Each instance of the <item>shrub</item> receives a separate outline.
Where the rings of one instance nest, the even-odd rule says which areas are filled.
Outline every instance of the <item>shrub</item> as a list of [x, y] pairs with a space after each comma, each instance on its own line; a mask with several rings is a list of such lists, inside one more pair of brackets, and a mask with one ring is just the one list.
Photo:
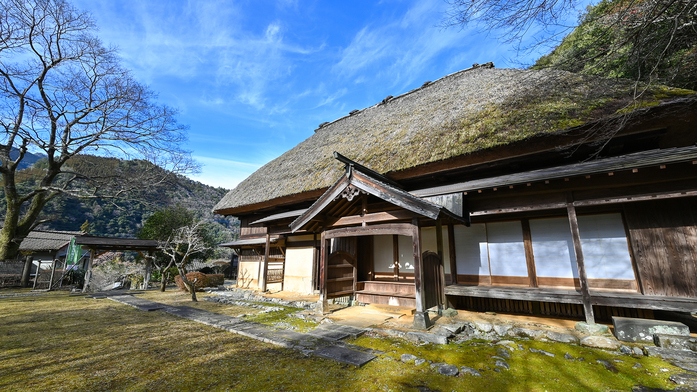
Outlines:
[[[190, 283], [195, 281], [194, 286], [196, 291], [202, 291], [205, 287], [209, 287], [208, 277], [204, 274], [199, 272], [191, 272], [186, 274], [187, 279]], [[181, 291], [188, 291], [186, 288], [180, 275], [175, 276], [175, 283]]]
[[207, 287], [216, 287], [224, 284], [224, 275], [222, 274], [209, 274], [207, 275], [209, 282]]

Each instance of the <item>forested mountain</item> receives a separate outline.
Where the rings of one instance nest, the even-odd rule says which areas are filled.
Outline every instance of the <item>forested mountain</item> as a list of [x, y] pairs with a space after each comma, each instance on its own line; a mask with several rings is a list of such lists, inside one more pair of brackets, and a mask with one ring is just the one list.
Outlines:
[[561, 44], [549, 54], [537, 60], [534, 69], [551, 68], [596, 75], [627, 78], [693, 90], [697, 89], [697, 4], [692, 0], [604, 0], [594, 7], [590, 7], [577, 28], [563, 40]]
[[[225, 195], [227, 189], [212, 187], [179, 175], [172, 175], [146, 161], [124, 161], [120, 159], [84, 155], [76, 157], [68, 162], [70, 169], [91, 177], [107, 178], [117, 171], [137, 174], [145, 171], [156, 172], [156, 176], [165, 180], [155, 184], [146, 184], [140, 189], [136, 189], [113, 198], [79, 198], [66, 195], [58, 196], [47, 204], [40, 218], [49, 220], [37, 227], [41, 229], [79, 231], [85, 221], [89, 222], [91, 234], [96, 235], [127, 237], [135, 237], [143, 222], [154, 212], [165, 207], [179, 205], [194, 212], [199, 217], [213, 224], [215, 235], [221, 242], [229, 241], [236, 237], [239, 230], [239, 225], [236, 219], [223, 217], [212, 213], [212, 207]], [[38, 160], [33, 166], [18, 173], [18, 187], [29, 187], [35, 184], [43, 170], [46, 160]], [[4, 195], [0, 195], [0, 218], [4, 218], [6, 208]]]

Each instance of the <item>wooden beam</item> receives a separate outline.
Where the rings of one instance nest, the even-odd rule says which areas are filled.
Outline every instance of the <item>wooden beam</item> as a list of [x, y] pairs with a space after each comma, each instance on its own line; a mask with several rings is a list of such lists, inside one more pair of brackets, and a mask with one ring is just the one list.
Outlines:
[[318, 251], [319, 243], [316, 232], [313, 235], [313, 255], [312, 278], [312, 285], [313, 291], [317, 287], [319, 287], [319, 280], [320, 280], [318, 275], [319, 271], [319, 249]]
[[538, 285], [532, 243], [531, 233], [529, 221], [528, 219], [522, 219], [521, 222], [524, 244], [527, 267], [528, 271], [529, 281], [530, 287], [537, 287]]
[[[442, 230], [443, 228], [441, 219], [436, 219], [436, 241], [437, 253], [440, 260], [439, 272], [437, 279], [439, 279], [440, 283], [438, 287], [443, 290], [445, 286], [444, 263], [445, 263], [444, 258], [443, 235]], [[444, 291], [440, 291], [438, 294], [440, 303], [439, 310], [439, 315], [442, 316], [442, 312], [443, 308], [447, 302]]]
[[595, 324], [590, 292], [585, 268], [583, 252], [581, 245], [581, 241], [576, 212], [573, 202], [573, 197], [570, 191], [567, 195], [567, 210], [574, 247], [575, 256], [577, 264], [583, 302], [586, 323], [591, 324]]
[[[472, 286], [459, 284], [447, 286], [445, 290], [447, 296], [456, 296], [515, 300], [573, 304], [583, 304], [583, 298], [581, 293], [574, 290], [535, 288], [520, 287], [520, 288], [488, 286]], [[657, 296], [649, 296], [636, 293], [626, 292], [594, 291], [591, 299], [593, 305], [629, 308], [678, 311], [683, 312], [697, 312], [697, 301], [693, 298]]]
[[[89, 257], [85, 275], [84, 283], [82, 293], [87, 292], [92, 273], [92, 266], [95, 255], [95, 251], [92, 247], [92, 249], [90, 249], [90, 257]], [[38, 270], [37, 272], [37, 277], [38, 275]]]
[[353, 172], [350, 183], [360, 189], [390, 203], [416, 213], [422, 216], [428, 217], [436, 220], [440, 213], [441, 207], [411, 194], [400, 189], [390, 187], [374, 180], [361, 172]]
[[396, 210], [393, 211], [373, 213], [367, 214], [363, 216], [357, 215], [342, 217], [337, 219], [333, 222], [329, 221], [327, 223], [328, 227], [347, 226], [356, 225], [364, 223], [374, 223], [397, 220], [410, 219], [418, 215], [408, 210]]
[[398, 235], [394, 235], [392, 236], [393, 242], [393, 280], [395, 281], [399, 281], [399, 252]]
[[414, 271], [415, 297], [416, 312], [414, 316], [414, 327], [418, 329], [427, 329], [430, 325], [430, 321], [428, 315], [427, 309], [425, 309], [424, 284], [422, 278], [423, 266], [423, 262], [421, 254], [421, 242], [418, 218], [413, 218], [411, 226], [412, 230], [411, 234], [413, 246]]
[[453, 284], [457, 284], [457, 269], [456, 254], [455, 243], [454, 226], [451, 222], [448, 225], [448, 236], [449, 254], [449, 258], [451, 274], [451, 280]]
[[397, 223], [385, 224], [362, 227], [362, 226], [357, 227], [343, 228], [324, 231], [323, 234], [327, 239], [334, 238], [377, 235], [390, 235], [394, 234], [407, 236], [411, 236], [413, 232], [412, 229], [412, 225], [405, 223], [401, 224]]
[[265, 251], [263, 260], [261, 264], [260, 270], [260, 274], [258, 278], [259, 285], [259, 289], [263, 292], [267, 291], [267, 286], [266, 281], [267, 283], [268, 264], [270, 251], [270, 235], [267, 233], [266, 238]]
[[320, 291], [319, 306], [319, 312], [323, 314], [329, 311], [328, 307], [327, 296], [327, 284], [328, 270], [327, 265], [328, 257], [327, 253], [329, 249], [328, 242], [329, 241], [326, 237], [323, 231], [320, 238], [320, 280], [319, 287]]

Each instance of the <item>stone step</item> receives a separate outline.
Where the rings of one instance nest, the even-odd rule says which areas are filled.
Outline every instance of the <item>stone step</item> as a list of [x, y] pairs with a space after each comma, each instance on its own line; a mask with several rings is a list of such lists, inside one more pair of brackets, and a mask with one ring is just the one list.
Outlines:
[[656, 346], [671, 349], [687, 350], [692, 351], [697, 351], [697, 338], [691, 336], [675, 335], [662, 334], [656, 333], [654, 336], [654, 343]]
[[612, 316], [615, 337], [619, 340], [633, 342], [653, 342], [654, 334], [662, 334], [673, 335], [690, 336], [689, 327], [682, 323], [678, 322], [646, 319], [621, 317]]

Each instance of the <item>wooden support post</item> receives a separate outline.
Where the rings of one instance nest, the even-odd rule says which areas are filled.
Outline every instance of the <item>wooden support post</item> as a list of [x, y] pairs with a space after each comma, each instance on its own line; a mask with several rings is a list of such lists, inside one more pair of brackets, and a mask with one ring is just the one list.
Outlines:
[[577, 264], [582, 296], [586, 323], [591, 325], [595, 324], [594, 316], [588, 282], [585, 267], [580, 235], [575, 207], [573, 204], [573, 198], [571, 193], [567, 193], [567, 209], [571, 232], [574, 245], [574, 250]]
[[145, 272], [144, 280], [141, 289], [146, 290], [147, 290], [151, 278], [153, 261], [152, 260], [152, 251], [148, 251], [148, 257], [145, 257], [146, 261]]
[[[364, 194], [361, 199], [362, 206], [360, 216], [363, 217], [367, 214], [367, 207], [368, 195]], [[363, 227], [367, 226], [365, 219], [363, 219], [361, 223]]]
[[456, 257], [455, 242], [454, 227], [452, 223], [448, 223], [448, 236], [449, 254], [449, 258], [451, 274], [451, 284], [457, 284], [457, 268]]
[[89, 258], [87, 262], [87, 266], [85, 276], [83, 288], [82, 293], [87, 292], [92, 273], [92, 269], [93, 261], [95, 257], [95, 249], [90, 249], [90, 254]]
[[270, 251], [270, 234], [267, 233], [266, 235], [265, 252], [260, 269], [260, 275], [258, 279], [259, 285], [259, 289], [263, 292], [267, 291], [267, 286], [266, 282], [267, 280], [268, 266]]
[[320, 292], [319, 305], [319, 313], [322, 314], [328, 313], [329, 309], [328, 307], [327, 294], [327, 281], [328, 267], [327, 269], [328, 256], [327, 254], [329, 246], [328, 245], [328, 241], [325, 237], [325, 233], [324, 230], [321, 234], [320, 243], [320, 274], [319, 272], [320, 279], [319, 288]]
[[49, 278], [48, 292], [49, 291], [53, 288], [52, 287], [55, 274], [56, 266], [56, 261], [54, 258], [51, 263], [51, 274]]
[[421, 253], [420, 232], [418, 218], [412, 218], [412, 233], [414, 268], [415, 296], [416, 310], [413, 325], [415, 329], [428, 329], [430, 326], [430, 322], [427, 309], [425, 309], [425, 302], [423, 282], [422, 280], [423, 262]]
[[319, 271], [319, 251], [318, 249], [319, 245], [316, 232], [313, 236], [313, 255], [312, 278], [312, 285], [313, 291], [319, 288], [319, 280], [320, 280], [318, 275]]
[[33, 264], [33, 256], [29, 255], [25, 256], [25, 261], [22, 275], [21, 280], [21, 287], [27, 288], [29, 285], [30, 276], [31, 272], [31, 268]]
[[533, 251], [531, 233], [530, 225], [528, 219], [523, 219], [521, 222], [526, 260], [529, 279], [529, 287], [538, 287]]
[[393, 240], [393, 280], [396, 282], [400, 281], [399, 280], [399, 252], [398, 235], [394, 235], [392, 236]]
[[438, 313], [442, 317], [442, 312], [446, 305], [446, 299], [444, 290], [445, 286], [444, 259], [444, 252], [442, 227], [442, 223], [441, 219], [436, 219], [436, 239], [437, 253], [439, 257], [440, 261], [438, 278], [440, 281], [439, 287], [440, 291], [438, 295], [439, 300]]
[[35, 290], [36, 288], [37, 282], [38, 282], [41, 270], [41, 261], [39, 258], [35, 276], [32, 288], [32, 290]]

